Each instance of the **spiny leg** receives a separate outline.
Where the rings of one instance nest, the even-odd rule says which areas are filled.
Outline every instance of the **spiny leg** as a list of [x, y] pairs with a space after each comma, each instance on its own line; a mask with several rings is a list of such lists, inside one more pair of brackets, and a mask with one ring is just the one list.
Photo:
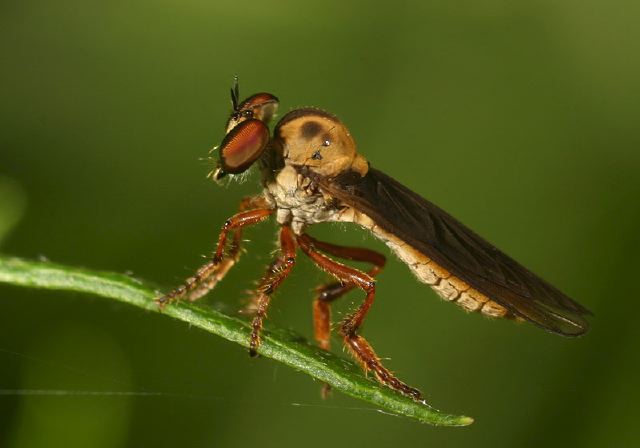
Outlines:
[[[335, 282], [323, 285], [317, 288], [318, 294], [313, 302], [313, 311], [314, 333], [315, 338], [320, 348], [327, 351], [330, 349], [331, 327], [331, 303], [353, 289], [355, 285], [351, 283]], [[342, 246], [320, 241], [308, 235], [307, 236], [315, 248], [338, 257], [354, 261], [367, 262], [373, 264], [373, 267], [366, 273], [374, 278], [383, 268], [386, 262], [386, 258], [383, 254], [364, 248], [358, 248]], [[327, 398], [331, 390], [331, 386], [326, 383], [322, 385], [321, 394], [321, 398]]]
[[241, 229], [237, 229], [234, 234], [230, 247], [225, 253], [223, 257], [217, 265], [212, 269], [206, 271], [206, 267], [213, 264], [213, 260], [209, 262], [198, 271], [204, 270], [205, 271], [195, 287], [187, 296], [188, 301], [195, 301], [207, 294], [210, 291], [224, 278], [229, 271], [239, 260], [241, 253], [241, 242], [242, 234]]
[[[334, 282], [332, 283], [320, 286], [317, 290], [318, 294], [313, 303], [314, 317], [314, 328], [315, 338], [321, 348], [328, 351], [330, 347], [330, 320], [331, 314], [330, 303], [352, 290], [356, 285], [352, 283]], [[367, 273], [369, 276], [374, 277], [381, 272], [386, 262], [386, 258], [383, 254], [364, 248], [359, 248], [342, 246], [320, 241], [308, 235], [305, 235], [314, 248], [343, 259], [370, 263], [374, 265]]]
[[[215, 253], [211, 261], [199, 268], [195, 274], [187, 279], [185, 283], [166, 295], [155, 300], [161, 308], [170, 303], [181, 298], [197, 289], [202, 280], [215, 275], [221, 272], [226, 273], [232, 265], [225, 256], [225, 250], [228, 236], [231, 231], [238, 230], [244, 227], [258, 223], [266, 219], [274, 211], [270, 209], [256, 209], [239, 213], [228, 219], [224, 224], [220, 233]], [[235, 241], [236, 250], [235, 257], [239, 249], [239, 241]]]
[[[229, 271], [239, 260], [242, 250], [241, 246], [242, 240], [242, 227], [235, 229], [229, 249], [224, 254], [223, 258], [214, 270], [210, 271], [209, 275], [202, 278], [194, 290], [188, 294], [188, 300], [194, 301], [204, 296], [216, 286], [226, 275]], [[257, 209], [266, 209], [270, 207], [264, 196], [254, 196], [252, 197], [246, 197], [241, 200], [239, 207], [239, 212]]]
[[296, 251], [296, 245], [291, 228], [288, 226], [283, 226], [280, 231], [280, 249], [281, 253], [277, 259], [271, 263], [265, 275], [261, 280], [257, 289], [256, 304], [256, 311], [251, 324], [252, 330], [249, 346], [249, 352], [251, 356], [256, 356], [261, 340], [260, 335], [270, 302], [271, 295], [290, 273], [295, 263]]
[[297, 240], [300, 247], [319, 267], [334, 276], [341, 282], [354, 285], [366, 293], [366, 298], [359, 308], [342, 322], [340, 331], [349, 350], [365, 371], [371, 370], [380, 382], [395, 390], [416, 400], [422, 400], [421, 392], [398, 380], [389, 370], [384, 367], [370, 344], [361, 336], [357, 332], [373, 303], [375, 296], [375, 281], [370, 275], [337, 262], [317, 251], [309, 236], [302, 234]]

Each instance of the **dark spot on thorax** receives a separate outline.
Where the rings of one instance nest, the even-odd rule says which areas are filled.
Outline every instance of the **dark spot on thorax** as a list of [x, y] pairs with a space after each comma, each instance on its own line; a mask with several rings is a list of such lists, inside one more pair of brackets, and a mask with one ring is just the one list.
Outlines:
[[304, 123], [300, 129], [300, 136], [303, 138], [308, 140], [313, 138], [317, 135], [322, 131], [322, 125], [315, 121], [308, 121]]

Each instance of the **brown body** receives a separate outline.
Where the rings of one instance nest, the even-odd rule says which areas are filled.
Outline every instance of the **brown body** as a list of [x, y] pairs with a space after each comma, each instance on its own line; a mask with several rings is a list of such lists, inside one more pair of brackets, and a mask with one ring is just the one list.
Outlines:
[[[288, 113], [279, 121], [269, 142], [265, 144], [262, 132], [277, 105], [277, 98], [262, 92], [238, 104], [237, 86], [232, 92], [234, 111], [227, 124], [227, 136], [220, 149], [221, 157], [214, 178], [219, 179], [229, 173], [241, 173], [257, 160], [260, 165], [264, 189], [261, 195], [241, 202], [241, 211], [224, 224], [213, 258], [182, 286], [157, 300], [161, 306], [183, 297], [194, 301], [213, 288], [239, 259], [242, 228], [262, 221], [274, 214], [280, 227], [280, 255], [271, 263], [254, 296], [250, 354], [256, 354], [260, 345], [260, 335], [272, 294], [294, 268], [298, 248], [338, 281], [320, 287], [313, 303], [315, 336], [321, 348], [329, 350], [331, 326], [330, 303], [356, 287], [366, 293], [362, 304], [340, 323], [340, 332], [347, 348], [366, 371], [372, 371], [378, 380], [390, 387], [417, 400], [422, 397], [419, 391], [401, 382], [383, 365], [370, 344], [359, 334], [359, 330], [375, 299], [375, 277], [386, 264], [384, 255], [362, 248], [343, 247], [317, 240], [305, 233], [308, 227], [321, 222], [347, 222], [357, 224], [382, 240], [413, 272], [419, 280], [430, 286], [445, 300], [454, 302], [467, 311], [475, 311], [491, 317], [506, 317], [529, 321], [549, 331], [568, 336], [583, 334], [589, 327], [583, 315], [590, 314], [587, 310], [507, 256], [440, 209], [381, 172], [370, 167], [365, 158], [357, 152], [355, 143], [347, 128], [333, 115], [317, 109], [299, 109]], [[364, 273], [334, 260], [328, 256], [370, 263], [372, 268]]]
[[[369, 165], [362, 155], [357, 153], [355, 143], [344, 125], [331, 116], [320, 111], [309, 109], [301, 109], [288, 114], [277, 126], [275, 142], [275, 171], [272, 163], [264, 167], [265, 198], [276, 211], [278, 224], [291, 225], [295, 234], [302, 234], [307, 226], [323, 222], [348, 222], [357, 224], [369, 231], [384, 242], [412, 271], [420, 281], [432, 287], [436, 293], [446, 300], [455, 302], [468, 311], [478, 311], [492, 317], [504, 317], [509, 315], [508, 310], [471, 287], [403, 240], [378, 226], [372, 218], [334, 197], [300, 172], [300, 167], [310, 170], [327, 179], [335, 178], [343, 172], [353, 171], [364, 177], [369, 170]], [[278, 163], [285, 163], [278, 169]], [[330, 162], [323, 162], [326, 157]]]

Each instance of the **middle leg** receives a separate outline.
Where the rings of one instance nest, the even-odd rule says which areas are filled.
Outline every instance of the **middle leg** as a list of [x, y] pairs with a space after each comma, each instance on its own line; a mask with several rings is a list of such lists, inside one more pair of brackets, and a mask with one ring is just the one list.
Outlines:
[[260, 335], [270, 302], [271, 295], [290, 273], [295, 263], [296, 251], [296, 245], [291, 228], [288, 226], [283, 226], [280, 231], [280, 246], [281, 254], [269, 267], [266, 274], [262, 279], [259, 284], [254, 302], [256, 306], [255, 314], [251, 323], [252, 331], [249, 346], [249, 352], [251, 356], [256, 356], [261, 340]]

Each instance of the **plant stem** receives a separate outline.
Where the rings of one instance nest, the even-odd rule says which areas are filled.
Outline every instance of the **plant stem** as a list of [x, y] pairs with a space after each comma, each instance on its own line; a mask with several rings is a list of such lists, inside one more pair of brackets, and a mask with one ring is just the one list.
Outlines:
[[[462, 426], [471, 424], [474, 420], [469, 417], [444, 414], [423, 403], [416, 402], [364, 376], [357, 366], [330, 353], [321, 350], [305, 342], [303, 338], [287, 330], [270, 328], [265, 330], [259, 354], [283, 363], [307, 374], [350, 396], [369, 402], [384, 411], [408, 417], [427, 424], [449, 426]], [[116, 300], [153, 312], [161, 312], [153, 300], [158, 294], [147, 284], [125, 275], [106, 272], [97, 272], [45, 262], [37, 262], [8, 257], [0, 257], [0, 282], [33, 288], [82, 292]], [[161, 314], [180, 320], [243, 346], [248, 347], [250, 330], [248, 323], [213, 310], [198, 307], [185, 301], [166, 307]]]

